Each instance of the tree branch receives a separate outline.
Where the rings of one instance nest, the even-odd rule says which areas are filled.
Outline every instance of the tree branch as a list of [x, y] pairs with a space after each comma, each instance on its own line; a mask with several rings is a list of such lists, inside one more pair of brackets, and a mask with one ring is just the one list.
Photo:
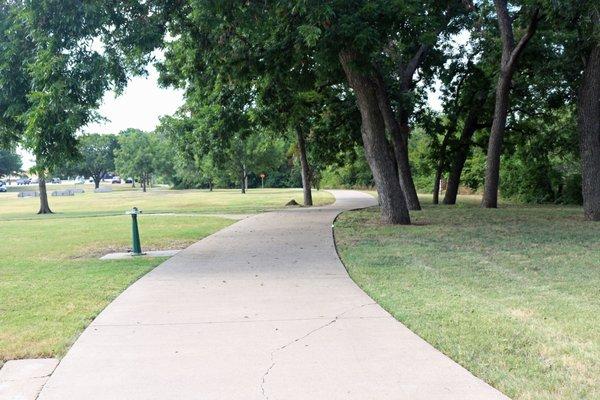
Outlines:
[[528, 42], [535, 33], [537, 29], [537, 25], [541, 18], [539, 14], [540, 12], [539, 8], [535, 8], [531, 16], [530, 21], [525, 34], [521, 38], [517, 44], [511, 52], [508, 62], [511, 68], [519, 57], [523, 50], [526, 46]]
[[507, 0], [494, 0], [498, 21], [502, 44], [502, 65], [508, 65], [511, 53], [514, 47], [514, 39], [511, 19], [508, 11]]
[[402, 79], [402, 87], [405, 91], [409, 89], [413, 79], [414, 74], [421, 64], [430, 48], [430, 46], [426, 44], [421, 44], [419, 48], [403, 70], [401, 71]]

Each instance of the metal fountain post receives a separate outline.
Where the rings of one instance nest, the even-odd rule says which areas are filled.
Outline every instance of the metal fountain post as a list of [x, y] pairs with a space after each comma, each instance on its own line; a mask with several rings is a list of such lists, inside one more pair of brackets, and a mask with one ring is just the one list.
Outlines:
[[133, 207], [132, 210], [127, 212], [127, 214], [130, 214], [132, 218], [132, 255], [136, 256], [143, 255], [141, 248], [139, 232], [137, 218], [138, 214], [143, 212], [136, 207]]

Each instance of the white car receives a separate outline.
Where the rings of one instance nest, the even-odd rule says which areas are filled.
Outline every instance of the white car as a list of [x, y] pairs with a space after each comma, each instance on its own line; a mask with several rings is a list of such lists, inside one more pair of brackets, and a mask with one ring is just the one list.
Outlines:
[[0, 192], [7, 192], [6, 184], [2, 181], [0, 181]]

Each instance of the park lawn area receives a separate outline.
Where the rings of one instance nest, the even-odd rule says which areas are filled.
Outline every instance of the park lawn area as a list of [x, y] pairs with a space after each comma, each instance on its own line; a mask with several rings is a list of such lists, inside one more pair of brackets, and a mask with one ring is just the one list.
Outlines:
[[[135, 204], [145, 211], [167, 213], [163, 214], [143, 214], [139, 217], [140, 229], [143, 250], [182, 248], [235, 222], [231, 219], [199, 214], [193, 212], [245, 213], [281, 207], [291, 198], [301, 199], [302, 191], [288, 190], [266, 190], [258, 195], [257, 190], [243, 196], [236, 191], [217, 191], [213, 192], [154, 190], [147, 193], [136, 192], [88, 193], [71, 197], [50, 197], [50, 206], [58, 212], [53, 215], [35, 216], [39, 199], [17, 199], [15, 193], [3, 194], [0, 198], [0, 365], [10, 359], [62, 356], [79, 334], [106, 305], [134, 281], [162, 262], [166, 258], [137, 258], [109, 261], [99, 260], [98, 256], [115, 251], [125, 251], [130, 248], [130, 217], [123, 213]], [[334, 197], [321, 191], [317, 196], [321, 204], [332, 201]]]
[[[50, 197], [50, 207], [56, 213], [50, 218], [73, 217], [89, 215], [121, 215], [135, 205], [146, 213], [255, 213], [281, 208], [290, 200], [294, 199], [301, 204], [303, 196], [301, 189], [249, 189], [245, 195], [234, 189], [215, 190], [211, 193], [207, 190], [170, 190], [166, 188], [154, 188], [145, 193], [138, 189], [131, 190], [130, 186], [105, 184], [101, 186], [112, 188], [114, 192], [104, 193], [94, 193], [91, 185], [85, 185], [85, 193], [73, 196], [57, 197]], [[33, 197], [27, 198], [18, 198], [15, 192], [0, 193], [0, 220], [31, 218], [38, 218], [35, 214], [39, 207], [39, 199]], [[329, 192], [313, 190], [314, 205], [323, 205], [333, 203], [334, 198]], [[74, 187], [67, 185], [51, 185], [48, 191], [69, 189]]]
[[[62, 356], [77, 336], [107, 304], [128, 286], [144, 274], [162, 262], [166, 258], [134, 258], [127, 260], [104, 261], [97, 259], [100, 255], [114, 251], [126, 251], [130, 246], [130, 222], [127, 216], [114, 216], [1, 221], [0, 262], [0, 364], [11, 359]], [[235, 222], [230, 219], [201, 216], [150, 216], [140, 216], [140, 228], [143, 250], [181, 248]]]
[[343, 213], [335, 222], [335, 234], [339, 252], [352, 278], [375, 300], [396, 318], [435, 347], [484, 380], [514, 399], [600, 399], [600, 223], [584, 222], [581, 209], [577, 207], [504, 205], [498, 210], [481, 209], [478, 200], [467, 199], [457, 206], [431, 206], [429, 198], [423, 200], [425, 210], [411, 213], [413, 226], [387, 226], [380, 224], [378, 208]]

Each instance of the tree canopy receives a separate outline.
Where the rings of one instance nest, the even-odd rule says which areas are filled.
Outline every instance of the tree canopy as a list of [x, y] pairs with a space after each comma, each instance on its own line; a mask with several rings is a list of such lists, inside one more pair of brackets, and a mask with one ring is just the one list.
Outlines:
[[[136, 169], [121, 149], [117, 167], [148, 183], [153, 157], [173, 160], [163, 172], [176, 185], [206, 185], [235, 180], [242, 191], [253, 177], [265, 153], [282, 161], [268, 164], [272, 172], [291, 159], [303, 184], [306, 206], [311, 204], [310, 187], [332, 180], [336, 167], [346, 171], [335, 179], [370, 181], [377, 187], [383, 222], [410, 224], [409, 210], [421, 209], [417, 190], [433, 191], [435, 202], [455, 204], [460, 190], [483, 190], [483, 207], [497, 207], [498, 194], [524, 201], [582, 202], [588, 219], [600, 219], [600, 145], [598, 141], [598, 3], [593, 1], [557, 2], [548, 0], [422, 1], [363, 0], [250, 2], [195, 0], [170, 0], [80, 3], [76, 1], [36, 1], [3, 2], [0, 17], [0, 86], [0, 138], [4, 145], [20, 144], [32, 151], [43, 169], [77, 155], [77, 130], [94, 119], [102, 95], [109, 89], [121, 91], [129, 75], [142, 73], [159, 49], [164, 56], [157, 61], [161, 84], [185, 89], [185, 105], [150, 135], [131, 134], [152, 157], [138, 152]], [[153, 140], [171, 143], [167, 154], [153, 155]], [[440, 104], [432, 108], [432, 91]]]
[[20, 172], [22, 167], [22, 162], [21, 157], [17, 154], [11, 151], [0, 149], [0, 177], [15, 174]]

